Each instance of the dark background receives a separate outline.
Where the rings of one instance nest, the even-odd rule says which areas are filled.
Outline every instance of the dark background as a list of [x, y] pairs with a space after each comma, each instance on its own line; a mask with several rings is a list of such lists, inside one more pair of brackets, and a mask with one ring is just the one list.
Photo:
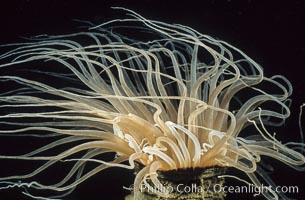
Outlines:
[[[299, 130], [297, 123], [299, 111], [299, 107], [305, 100], [304, 86], [305, 82], [305, 0], [279, 1], [254, 1], [248, 0], [238, 1], [234, 0], [220, 1], [215, 0], [195, 1], [190, 0], [186, 1], [134, 0], [101, 0], [97, 3], [93, 1], [53, 0], [38, 1], [30, 0], [19, 0], [21, 1], [0, 2], [0, 44], [22, 41], [21, 37], [28, 37], [41, 34], [61, 34], [74, 32], [78, 30], [79, 23], [74, 22], [73, 19], [87, 20], [97, 24], [102, 23], [114, 18], [124, 18], [124, 12], [112, 10], [110, 6], [121, 6], [135, 11], [147, 18], [173, 23], [177, 23], [189, 26], [200, 32], [228, 42], [241, 49], [262, 66], [267, 76], [278, 74], [284, 75], [291, 81], [294, 88], [291, 111], [292, 115], [285, 126], [277, 131], [284, 141], [291, 138], [298, 139]], [[132, 182], [131, 172], [119, 169], [113, 169], [103, 172], [79, 186], [73, 194], [66, 198], [71, 200], [122, 199], [127, 192], [122, 189], [122, 185], [129, 186]], [[286, 167], [281, 167], [275, 162], [276, 170], [273, 177], [279, 185], [300, 185], [300, 195], [291, 195], [300, 200], [305, 193], [305, 178], [304, 173], [299, 173]], [[28, 198], [18, 194], [18, 190], [0, 191], [0, 199], [10, 199], [15, 200]], [[0, 170], [6, 167], [2, 160]]]

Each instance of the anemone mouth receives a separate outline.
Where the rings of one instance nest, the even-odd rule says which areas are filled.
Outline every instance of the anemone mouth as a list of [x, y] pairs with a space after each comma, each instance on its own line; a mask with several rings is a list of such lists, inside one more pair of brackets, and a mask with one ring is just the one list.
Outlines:
[[[0, 46], [8, 50], [0, 56], [0, 68], [14, 70], [32, 64], [26, 72], [39, 76], [27, 76], [27, 73], [12, 74], [12, 70], [6, 70], [0, 77], [1, 83], [14, 82], [14, 88], [0, 93], [1, 108], [5, 109], [0, 118], [7, 129], [0, 130], [0, 134], [11, 136], [23, 135], [29, 138], [34, 137], [53, 140], [48, 144], [23, 155], [1, 155], [0, 159], [37, 160], [45, 163], [30, 173], [0, 178], [0, 183], [8, 185], [0, 189], [24, 186], [30, 189], [55, 191], [62, 194], [51, 198], [58, 198], [69, 194], [81, 183], [108, 167], [119, 167], [133, 170], [137, 162], [144, 166], [138, 172], [134, 182], [135, 187], [134, 194], [136, 200], [140, 194], [140, 187], [144, 184], [147, 188], [167, 184], [160, 181], [165, 174], [184, 169], [204, 169], [203, 174], [211, 169], [219, 170], [228, 167], [234, 167], [247, 175], [252, 185], [260, 186], [264, 182], [274, 187], [273, 182], [259, 165], [262, 156], [267, 156], [278, 160], [296, 169], [304, 170], [304, 144], [298, 143], [283, 144], [267, 131], [266, 126], [281, 126], [289, 115], [288, 99], [292, 91], [291, 83], [284, 76], [265, 77], [260, 66], [240, 50], [227, 43], [202, 34], [186, 26], [169, 24], [144, 18], [133, 11], [127, 10], [135, 18], [113, 20], [84, 32], [65, 35], [37, 37], [26, 43]], [[61, 163], [73, 163], [69, 172], [59, 181], [54, 184], [44, 184], [36, 181], [34, 177]], [[139, 30], [154, 40], [147, 40], [127, 38], [121, 29], [130, 31]], [[114, 159], [104, 160], [99, 157], [110, 152], [116, 154]], [[271, 191], [262, 194], [268, 198], [277, 198], [278, 194]], [[163, 196], [170, 195], [168, 191], [157, 191], [156, 195]], [[94, 164], [94, 168], [87, 168], [86, 163]], [[54, 155], [55, 150], [60, 148], [65, 149]], [[85, 44], [81, 42], [83, 38], [87, 39]], [[27, 192], [27, 196], [36, 197]], [[61, 85], [62, 80], [68, 85]], [[41, 78], [47, 76], [50, 80]]]

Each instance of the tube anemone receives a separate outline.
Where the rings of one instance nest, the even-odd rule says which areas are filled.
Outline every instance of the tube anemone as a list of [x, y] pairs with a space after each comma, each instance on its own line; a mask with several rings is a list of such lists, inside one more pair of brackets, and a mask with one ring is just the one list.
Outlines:
[[[30, 39], [27, 43], [6, 45], [0, 47], [6, 51], [0, 55], [0, 69], [4, 71], [0, 78], [1, 84], [10, 83], [14, 86], [0, 95], [1, 109], [5, 112], [0, 115], [1, 123], [5, 128], [0, 130], [0, 134], [7, 137], [24, 136], [28, 138], [42, 138], [50, 142], [26, 154], [12, 155], [1, 155], [0, 159], [13, 159], [43, 163], [29, 173], [0, 177], [1, 189], [13, 187], [26, 187], [25, 194], [34, 198], [40, 198], [35, 192], [42, 190], [50, 190], [56, 193], [48, 199], [55, 199], [68, 195], [81, 183], [105, 169], [111, 167], [126, 168], [137, 172], [134, 182], [133, 199], [146, 199], [155, 197], [172, 199], [177, 197], [165, 188], [151, 192], [141, 190], [142, 184], [147, 188], [157, 188], [168, 185], [168, 172], [203, 169], [197, 176], [203, 184], [206, 172], [219, 178], [215, 181], [223, 182], [224, 171], [220, 170], [229, 167], [236, 168], [248, 176], [247, 183], [259, 187], [263, 184], [276, 187], [261, 166], [261, 156], [271, 157], [298, 170], [304, 170], [304, 143], [292, 143], [282, 144], [274, 135], [269, 133], [265, 126], [281, 126], [290, 114], [288, 99], [292, 92], [292, 86], [286, 78], [280, 75], [269, 77], [264, 76], [262, 67], [240, 50], [225, 42], [200, 33], [184, 25], [174, 25], [147, 19], [126, 8], [132, 18], [115, 20], [90, 28], [89, 31], [57, 36], [41, 36]], [[42, 183], [35, 178], [55, 165], [61, 165], [66, 163], [72, 164], [67, 174], [55, 183]], [[268, 199], [287, 198], [282, 194], [277, 194], [271, 189], [262, 193]], [[200, 194], [196, 199], [215, 199], [212, 194]], [[102, 156], [113, 152], [116, 158], [109, 160]], [[141, 32], [139, 37], [135, 38], [130, 33]], [[23, 72], [13, 76], [10, 72], [21, 70]]]

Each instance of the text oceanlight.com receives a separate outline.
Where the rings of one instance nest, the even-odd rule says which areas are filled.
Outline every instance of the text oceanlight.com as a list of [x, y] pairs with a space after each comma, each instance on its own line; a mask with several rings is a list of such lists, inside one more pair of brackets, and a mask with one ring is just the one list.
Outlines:
[[[183, 194], [190, 193], [201, 193], [205, 192], [222, 193], [249, 194], [253, 194], [253, 196], [257, 196], [260, 195], [265, 192], [269, 193], [270, 192], [293, 194], [299, 193], [299, 187], [297, 186], [278, 186], [274, 187], [261, 185], [260, 187], [255, 186], [251, 185], [239, 186], [225, 186], [220, 184], [216, 184], [205, 187], [199, 186], [195, 184], [189, 185], [180, 184], [174, 187], [171, 186], [149, 187], [143, 184], [142, 184], [140, 188], [141, 193], [142, 192], [147, 192], [154, 193], [162, 191], [162, 192], [171, 193], [179, 193]], [[132, 185], [128, 188], [133, 191], [133, 185]]]

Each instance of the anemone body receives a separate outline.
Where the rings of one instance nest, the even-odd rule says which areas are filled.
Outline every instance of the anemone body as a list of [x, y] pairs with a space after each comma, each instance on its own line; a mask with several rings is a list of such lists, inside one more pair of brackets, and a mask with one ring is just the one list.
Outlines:
[[[303, 169], [304, 157], [301, 153], [280, 142], [266, 130], [265, 126], [281, 126], [290, 113], [287, 102], [292, 90], [291, 84], [285, 77], [278, 75], [270, 77], [264, 76], [262, 67], [237, 48], [227, 43], [202, 34], [188, 27], [181, 25], [174, 25], [146, 19], [132, 11], [128, 11], [135, 18], [114, 20], [93, 28], [88, 31], [65, 35], [36, 37], [23, 44], [4, 45], [0, 48], [10, 49], [0, 56], [0, 68], [9, 71], [27, 67], [27, 73], [37, 74], [32, 76], [0, 75], [1, 84], [13, 83], [15, 88], [2, 92], [0, 97], [1, 107], [6, 112], [0, 116], [2, 124], [9, 128], [0, 130], [1, 135], [10, 136], [42, 137], [50, 140], [50, 143], [23, 155], [1, 155], [0, 159], [13, 159], [45, 162], [30, 173], [14, 175], [0, 178], [1, 183], [8, 183], [2, 189], [23, 184], [29, 191], [42, 190], [53, 190], [57, 195], [49, 199], [67, 195], [82, 182], [109, 167], [119, 167], [129, 169], [135, 169], [135, 162], [143, 166], [136, 176], [134, 182], [134, 200], [139, 196], [141, 183], [148, 187], [154, 187], [160, 185], [157, 172], [191, 168], [226, 167], [233, 167], [246, 174], [253, 185], [260, 186], [262, 182], [275, 186], [259, 165], [262, 156], [271, 157], [297, 169]], [[43, 184], [34, 178], [54, 165], [59, 165], [66, 162], [73, 163], [69, 173], [55, 184]], [[117, 154], [113, 160], [102, 160], [99, 156], [111, 152]], [[278, 198], [278, 194], [271, 190], [263, 193], [266, 198]], [[170, 195], [168, 190], [156, 191], [159, 196], [166, 198]], [[141, 37], [133, 38], [129, 32], [140, 32]], [[86, 163], [90, 163], [96, 167], [86, 170]], [[293, 143], [294, 147], [302, 149], [305, 145]], [[58, 148], [63, 149], [60, 153], [52, 154]], [[43, 81], [40, 77], [49, 77], [49, 81]], [[35, 192], [25, 193], [35, 198]], [[66, 82], [64, 86], [57, 81]]]

